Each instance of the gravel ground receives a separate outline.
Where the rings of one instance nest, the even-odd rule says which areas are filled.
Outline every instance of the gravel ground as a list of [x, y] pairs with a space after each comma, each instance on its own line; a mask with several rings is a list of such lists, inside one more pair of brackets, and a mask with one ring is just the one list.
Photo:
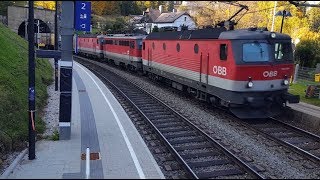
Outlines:
[[[55, 83], [53, 82], [49, 87], [48, 85], [47, 91], [49, 96], [48, 99], [47, 104], [44, 109], [44, 115], [43, 120], [45, 121], [47, 129], [46, 130], [43, 135], [45, 137], [52, 136], [54, 132], [54, 131], [58, 131], [59, 119], [59, 109], [60, 95], [60, 91], [55, 91]], [[53, 60], [54, 59], [49, 59], [50, 63], [54, 68]]]
[[319, 178], [320, 167], [318, 166], [313, 169], [306, 169], [303, 165], [311, 162], [305, 160], [296, 161], [289, 157], [297, 155], [294, 153], [287, 153], [284, 149], [277, 146], [270, 147], [265, 144], [269, 140], [262, 137], [256, 138], [249, 134], [248, 130], [240, 127], [237, 127], [231, 116], [224, 114], [217, 110], [213, 109], [209, 111], [205, 109], [198, 103], [193, 100], [185, 98], [174, 91], [170, 88], [159, 87], [158, 85], [150, 81], [146, 80], [148, 78], [136, 76], [118, 69], [113, 68], [107, 65], [102, 65], [110, 70], [121, 74], [132, 82], [146, 90], [165, 102], [178, 111], [186, 115], [189, 119], [193, 119], [199, 122], [213, 132], [222, 139], [227, 142], [233, 147], [241, 150], [241, 152], [252, 158], [257, 164], [263, 167], [267, 170], [266, 175], [270, 175], [279, 178], [310, 179]]

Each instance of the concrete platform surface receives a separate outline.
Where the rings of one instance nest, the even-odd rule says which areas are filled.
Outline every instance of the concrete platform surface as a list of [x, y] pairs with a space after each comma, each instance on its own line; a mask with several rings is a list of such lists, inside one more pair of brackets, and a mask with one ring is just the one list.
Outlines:
[[78, 63], [74, 62], [73, 67], [73, 84], [72, 107], [71, 130], [71, 140], [65, 140], [54, 141], [46, 140], [41, 140], [36, 143], [36, 160], [28, 160], [28, 152], [22, 159], [13, 172], [8, 178], [43, 179], [53, 178], [58, 179], [64, 178], [69, 179], [78, 178], [85, 178], [85, 161], [81, 159], [81, 154], [85, 152], [88, 146], [91, 152], [100, 153], [100, 160], [91, 160], [90, 169], [90, 178], [121, 179], [146, 179], [163, 179], [165, 178], [160, 169], [146, 145], [133, 124], [121, 106], [112, 94], [107, 88], [94, 74]]
[[288, 104], [288, 106], [297, 111], [298, 111], [314, 116], [318, 118], [320, 118], [320, 107], [309, 104], [302, 102], [300, 102], [296, 104]]

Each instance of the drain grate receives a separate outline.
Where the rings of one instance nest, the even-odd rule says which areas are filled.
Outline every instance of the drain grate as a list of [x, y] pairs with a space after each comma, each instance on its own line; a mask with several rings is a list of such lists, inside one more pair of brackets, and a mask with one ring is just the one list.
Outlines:
[[[96, 153], [90, 153], [90, 160], [100, 160], [101, 159], [100, 152]], [[86, 153], [82, 153], [81, 156], [81, 160], [86, 160]]]

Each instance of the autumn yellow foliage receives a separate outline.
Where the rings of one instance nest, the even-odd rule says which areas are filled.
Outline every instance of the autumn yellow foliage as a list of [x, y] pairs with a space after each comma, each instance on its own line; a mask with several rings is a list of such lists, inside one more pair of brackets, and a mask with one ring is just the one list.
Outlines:
[[55, 1], [34, 1], [34, 6], [37, 7], [41, 7], [45, 9], [55, 10]]

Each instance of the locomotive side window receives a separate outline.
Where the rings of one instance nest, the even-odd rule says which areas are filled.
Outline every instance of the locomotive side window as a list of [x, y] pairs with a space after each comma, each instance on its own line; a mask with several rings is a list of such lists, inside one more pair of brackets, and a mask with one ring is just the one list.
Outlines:
[[220, 60], [227, 60], [227, 44], [220, 44]]
[[181, 44], [177, 43], [176, 48], [177, 52], [181, 51], [180, 50], [180, 45]]
[[269, 58], [269, 53], [268, 48], [269, 50], [269, 45], [265, 43], [253, 42], [251, 43], [247, 43], [243, 44], [243, 61], [246, 62], [264, 62], [269, 61], [270, 57]]
[[195, 44], [194, 47], [194, 53], [197, 54], [198, 54], [199, 48], [198, 44]]
[[137, 40], [137, 44], [138, 50], [141, 50], [142, 48], [142, 40]]
[[282, 61], [291, 60], [292, 58], [292, 48], [291, 43], [275, 43], [275, 60], [278, 61]]

